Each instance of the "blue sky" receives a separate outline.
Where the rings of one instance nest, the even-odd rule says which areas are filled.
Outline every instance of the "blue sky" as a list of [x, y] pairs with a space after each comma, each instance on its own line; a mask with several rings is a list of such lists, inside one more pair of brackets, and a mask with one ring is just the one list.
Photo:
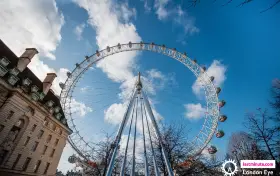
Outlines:
[[[256, 1], [237, 8], [238, 2], [222, 7], [221, 2], [203, 1], [195, 7], [189, 7], [189, 3], [182, 1], [158, 0], [141, 0], [137, 1], [125, 0], [120, 1], [108, 0], [103, 2], [95, 1], [78, 0], [36, 1], [36, 3], [18, 3], [9, 0], [0, 2], [0, 22], [7, 25], [0, 29], [0, 36], [18, 56], [26, 47], [36, 47], [40, 52], [39, 56], [35, 58], [29, 66], [42, 80], [47, 72], [55, 72], [59, 75], [53, 87], [56, 93], [60, 91], [58, 83], [65, 80], [65, 72], [74, 68], [75, 63], [82, 61], [85, 55], [92, 55], [96, 50], [121, 43], [145, 41], [165, 45], [187, 53], [189, 57], [197, 59], [199, 64], [207, 66], [210, 73], [216, 77], [215, 84], [223, 87], [219, 98], [227, 100], [227, 104], [221, 111], [230, 118], [218, 127], [225, 130], [226, 136], [218, 140], [214, 137], [212, 143], [220, 149], [220, 155], [224, 154], [229, 135], [234, 131], [245, 130], [242, 124], [245, 112], [252, 111], [259, 107], [267, 107], [270, 94], [271, 81], [279, 76], [280, 56], [280, 22], [280, 5], [264, 13], [258, 13], [269, 6], [273, 1]], [[104, 114], [104, 110], [109, 113], [108, 120], [117, 111], [122, 111], [124, 98], [117, 95], [117, 93], [127, 93], [129, 86], [125, 84], [129, 82], [138, 71], [142, 71], [144, 78], [153, 79], [150, 89], [149, 94], [154, 103], [154, 110], [163, 117], [162, 123], [174, 123], [174, 119], [182, 120], [191, 127], [190, 139], [198, 131], [202, 123], [201, 112], [205, 106], [205, 102], [199, 90], [194, 86], [196, 79], [188, 69], [178, 62], [167, 57], [153, 53], [141, 52], [133, 52], [113, 57], [101, 63], [92, 70], [88, 71], [75, 93], [76, 105], [79, 111], [78, 116], [82, 116], [77, 123], [83, 129], [81, 133], [94, 140], [102, 128], [112, 132], [118, 127], [107, 122]], [[72, 153], [67, 145], [58, 169], [65, 170], [72, 166], [67, 163], [67, 157]], [[108, 107], [94, 111], [96, 105], [90, 97], [95, 97], [95, 102], [102, 99], [102, 104], [117, 104], [108, 111]], [[100, 97], [96, 96], [98, 92], [88, 90], [82, 93], [81, 88], [99, 88], [108, 87], [109, 93], [105, 89], [100, 89]], [[188, 104], [197, 106], [188, 106], [193, 108], [186, 108]], [[21, 8], [21, 14], [16, 9]]]

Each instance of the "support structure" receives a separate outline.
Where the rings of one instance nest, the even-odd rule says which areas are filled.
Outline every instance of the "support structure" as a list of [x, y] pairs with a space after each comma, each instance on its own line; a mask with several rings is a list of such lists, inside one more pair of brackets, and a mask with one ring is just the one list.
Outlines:
[[118, 131], [117, 135], [115, 139], [115, 141], [112, 147], [113, 147], [113, 152], [112, 154], [110, 163], [107, 171], [106, 176], [111, 176], [114, 167], [115, 161], [117, 154], [121, 137], [123, 133], [124, 128], [126, 124], [127, 120], [131, 113], [132, 107], [136, 97], [136, 92], [135, 90], [131, 99], [126, 112], [124, 116]]
[[[147, 97], [142, 88], [142, 83], [140, 78], [140, 74], [139, 72], [134, 92], [132, 98], [131, 98], [126, 112], [124, 116], [113, 145], [113, 151], [111, 154], [111, 158], [110, 163], [107, 170], [106, 176], [111, 176], [114, 166], [116, 158], [119, 148], [119, 144], [125, 128], [127, 122], [131, 115], [131, 119], [129, 127], [129, 131], [128, 138], [126, 144], [124, 157], [120, 173], [121, 176], [125, 176], [125, 171], [127, 159], [128, 155], [127, 154], [131, 130], [134, 118], [135, 118], [134, 129], [134, 133], [132, 159], [130, 174], [132, 176], [136, 175], [136, 169], [135, 171], [136, 161], [136, 149], [137, 125], [137, 118], [141, 113], [142, 129], [143, 142], [144, 152], [144, 163], [145, 167], [144, 170], [145, 176], [149, 176], [149, 169], [148, 158], [146, 148], [145, 129], [145, 125], [148, 130], [148, 134], [149, 136], [152, 153], [155, 175], [158, 176], [160, 175], [158, 169], [151, 137], [151, 133], [147, 116], [147, 113], [150, 118], [153, 127], [160, 145], [162, 154], [164, 158], [165, 164], [168, 171], [168, 176], [174, 176], [173, 172], [166, 153], [164, 147], [164, 142], [162, 139], [157, 123], [153, 114], [152, 109], [149, 102]], [[144, 120], [144, 114], [146, 118], [146, 126]], [[132, 116], [131, 113], [132, 111]]]

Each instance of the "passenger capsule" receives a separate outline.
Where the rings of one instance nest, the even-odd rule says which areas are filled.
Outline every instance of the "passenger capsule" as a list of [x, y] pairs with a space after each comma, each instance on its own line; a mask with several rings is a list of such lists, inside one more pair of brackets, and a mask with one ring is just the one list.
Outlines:
[[150, 49], [153, 49], [154, 48], [154, 44], [153, 41], [150, 45]]
[[192, 164], [192, 162], [188, 160], [186, 160], [183, 162], [178, 164], [179, 167], [187, 168], [191, 166]]
[[87, 61], [88, 63], [90, 61], [90, 57], [89, 56], [85, 56], [85, 58]]
[[225, 131], [220, 130], [216, 133], [216, 137], [219, 138], [223, 137], [225, 133], [223, 132]]
[[107, 46], [107, 52], [110, 52], [110, 48], [111, 47]]
[[99, 58], [100, 54], [100, 53], [97, 49], [96, 51], [96, 54]]
[[119, 42], [117, 46], [118, 46], [118, 49], [121, 49], [121, 44]]
[[214, 146], [210, 146], [208, 149], [209, 154], [215, 154], [217, 152], [217, 148]]
[[213, 83], [214, 80], [214, 76], [211, 76], [210, 79]]
[[68, 158], [68, 162], [73, 164], [74, 163], [76, 162], [76, 157], [73, 155]]
[[164, 51], [166, 48], [166, 47], [163, 43], [162, 48]]
[[226, 121], [227, 120], [227, 116], [226, 115], [222, 115], [219, 117], [219, 121], [222, 122]]
[[224, 105], [227, 103], [223, 100], [219, 102], [219, 106], [220, 108], [224, 106]]
[[71, 72], [67, 72], [67, 77], [71, 77]]
[[145, 46], [144, 45], [143, 41], [141, 41], [140, 44], [141, 47]]
[[129, 43], [129, 47], [131, 48], [132, 47], [132, 43], [130, 41]]
[[89, 161], [86, 163], [94, 168], [98, 167], [97, 166], [97, 163], [92, 161]]
[[77, 62], [75, 65], [76, 65], [76, 68], [80, 68], [80, 66]]
[[216, 92], [218, 95], [221, 91], [221, 88], [219, 87], [216, 88]]
[[185, 55], [183, 56], [187, 56], [187, 53], [186, 52], [182, 53]]
[[206, 71], [206, 67], [204, 65], [202, 68], [202, 72], [205, 72]]
[[192, 61], [195, 63], [197, 63], [197, 60], [195, 59]]
[[61, 89], [64, 89], [65, 85], [64, 83], [60, 82], [59, 85]]

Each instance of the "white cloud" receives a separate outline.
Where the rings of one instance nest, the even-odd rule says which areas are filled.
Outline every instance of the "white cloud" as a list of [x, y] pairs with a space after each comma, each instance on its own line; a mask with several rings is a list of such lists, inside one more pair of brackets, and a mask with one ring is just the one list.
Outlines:
[[68, 158], [72, 155], [76, 153], [72, 148], [70, 144], [68, 143], [67, 143], [64, 149], [63, 150], [63, 151], [60, 161], [58, 165], [58, 170], [61, 171], [66, 174], [68, 170], [70, 170], [74, 168], [75, 166], [75, 164], [72, 164], [68, 162]]
[[120, 104], [114, 103], [116, 104], [112, 104], [107, 110], [106, 109], [104, 113], [105, 115], [105, 121], [111, 124], [118, 125], [119, 125], [122, 120], [126, 110], [127, 106], [123, 103], [118, 103]]
[[[120, 22], [123, 20], [121, 16], [127, 20], [131, 17], [130, 12], [132, 10], [128, 10], [128, 6], [124, 4], [119, 5], [124, 8], [117, 8], [118, 6], [113, 2], [109, 0], [99, 1], [75, 0], [76, 3], [81, 7], [87, 10], [89, 17], [88, 22], [96, 31], [96, 38], [97, 44], [100, 49], [120, 43], [137, 42], [141, 41], [140, 37], [136, 31], [136, 27], [131, 23], [127, 21], [124, 23]], [[101, 61], [96, 66], [100, 68], [106, 73], [107, 73], [108, 77], [115, 81], [119, 82], [124, 81], [133, 77], [132, 71], [136, 66], [136, 60], [137, 52], [126, 52], [111, 56]], [[119, 61], [121, 57], [121, 62]]]
[[[7, 45], [12, 50], [18, 55], [22, 54], [26, 47], [35, 47], [40, 53], [34, 57], [28, 67], [42, 82], [48, 73], [56, 73], [57, 77], [53, 83], [52, 88], [57, 95], [59, 95], [61, 90], [59, 86], [59, 82], [65, 82], [67, 78], [66, 74], [69, 70], [65, 68], [61, 68], [57, 71], [46, 64], [41, 60], [39, 56], [43, 56], [55, 59], [54, 52], [61, 39], [60, 31], [64, 22], [63, 15], [58, 10], [55, 1], [51, 0], [50, 1], [38, 0], [30, 0], [22, 2], [10, 1], [5, 0], [0, 2], [0, 23], [3, 24], [0, 29], [0, 37]], [[90, 112], [90, 108], [81, 103], [75, 101], [74, 103], [79, 110], [79, 115], [84, 116], [86, 112]]]
[[64, 23], [64, 19], [63, 15], [58, 10], [55, 0], [44, 1], [46, 0], [34, 0], [20, 1], [2, 0], [0, 3], [0, 24], [2, 24], [0, 30], [0, 34], [1, 38], [17, 55], [21, 54], [24, 50], [25, 46], [37, 48], [40, 52], [40, 55], [47, 57], [54, 60], [55, 58], [53, 53], [61, 39], [60, 31]]
[[[226, 76], [225, 74], [227, 69], [225, 65], [223, 65], [220, 61], [216, 60], [215, 59], [207, 70], [206, 73], [210, 78], [210, 76], [214, 76], [214, 82], [213, 82], [215, 86], [221, 86], [224, 82], [226, 80]], [[197, 95], [199, 97], [203, 95], [203, 82], [202, 84], [200, 80], [199, 82], [199, 77], [192, 86], [192, 89], [196, 96]]]
[[[139, 160], [143, 159], [143, 139], [138, 136], [136, 136], [135, 144], [135, 153], [136, 161]], [[133, 133], [134, 130], [133, 129], [129, 140], [127, 155], [127, 160], [130, 161], [132, 159], [133, 153], [134, 138]], [[127, 143], [128, 135], [123, 135], [120, 142], [120, 153], [124, 154], [125, 152], [126, 145]]]
[[149, 13], [151, 10], [151, 8], [148, 3], [148, 0], [141, 0], [144, 1], [144, 6], [145, 12]]
[[86, 86], [81, 88], [80, 87], [80, 91], [83, 93], [86, 93], [90, 88], [90, 86]]
[[202, 107], [203, 106], [199, 103], [197, 104], [185, 104], [184, 106], [186, 111], [185, 114], [184, 114], [186, 118], [191, 119], [199, 119], [205, 116], [206, 109]]
[[118, 9], [120, 10], [116, 10], [116, 14], [117, 14], [119, 18], [123, 19], [125, 22], [129, 22], [131, 18], [136, 18], [136, 13], [137, 13], [135, 8], [130, 9], [127, 2], [123, 3], [116, 7], [120, 8]]
[[187, 11], [184, 11], [181, 6], [179, 6], [175, 7], [170, 5], [171, 6], [167, 8], [166, 6], [169, 4], [170, 0], [155, 0], [154, 5], [154, 7], [156, 11], [157, 16], [159, 20], [170, 20], [179, 26], [183, 27], [184, 32], [184, 36], [185, 34], [192, 35], [199, 32], [199, 28], [195, 26], [195, 18], [189, 15], [188, 15]]
[[[134, 42], [141, 41], [141, 39], [137, 32], [135, 26], [128, 20], [135, 15], [134, 9], [130, 10], [127, 3], [122, 4], [118, 5], [114, 4], [111, 0], [99, 1], [74, 0], [81, 7], [87, 10], [89, 17], [88, 23], [96, 30], [96, 34], [97, 45], [102, 49], [108, 46], [117, 44], [118, 43], [127, 43], [130, 41]], [[105, 120], [111, 123], [115, 124], [119, 124], [123, 116], [124, 112], [126, 108], [125, 103], [129, 98], [134, 87], [136, 78], [132, 71], [137, 67], [136, 62], [137, 52], [126, 52], [125, 53], [121, 53], [109, 57], [104, 60], [100, 61], [96, 66], [100, 68], [107, 74], [109, 78], [116, 82], [122, 83], [120, 87], [121, 91], [119, 95], [122, 103], [116, 103], [111, 105], [105, 112]], [[146, 84], [146, 90], [151, 93], [155, 92], [154, 91], [152, 85], [143, 76], [143, 80]]]
[[197, 26], [196, 28], [195, 22], [195, 18], [191, 16], [188, 15], [188, 13], [183, 11], [181, 7], [182, 6], [178, 6], [175, 10], [175, 15], [174, 22], [180, 26], [182, 26], [184, 30], [184, 33], [187, 34], [192, 35], [199, 32], [199, 28]]
[[169, 0], [155, 0], [154, 6], [156, 10], [156, 14], [157, 14], [159, 20], [163, 20], [167, 18], [169, 14], [169, 13], [166, 8], [167, 3], [168, 5]]
[[76, 26], [74, 30], [75, 35], [77, 36], [77, 40], [81, 40], [82, 38], [82, 34], [84, 30], [85, 26], [85, 24], [83, 23], [81, 24]]
[[73, 112], [77, 112], [77, 114], [81, 117], [83, 117], [88, 113], [93, 111], [92, 108], [86, 106], [84, 103], [76, 101], [77, 100], [73, 99], [71, 101], [71, 111]]

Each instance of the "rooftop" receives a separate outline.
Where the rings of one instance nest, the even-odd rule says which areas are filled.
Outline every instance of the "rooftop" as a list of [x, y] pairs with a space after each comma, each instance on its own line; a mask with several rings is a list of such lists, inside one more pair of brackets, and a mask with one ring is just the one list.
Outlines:
[[[9, 63], [9, 64], [4, 67], [1, 64], [0, 71], [3, 75], [0, 74], [1, 79], [3, 79], [11, 86], [15, 88], [20, 88], [24, 90], [24, 92], [42, 105], [46, 105], [46, 106], [42, 106], [44, 107], [51, 113], [63, 124], [69, 129], [68, 125], [63, 112], [62, 109], [59, 98], [51, 89], [48, 90], [46, 94], [44, 94], [43, 89], [43, 82], [27, 67], [21, 72], [17, 73], [16, 75], [11, 72], [14, 68], [17, 68], [20, 58], [16, 56], [4, 42], [0, 39], [0, 62], [2, 58], [4, 58], [8, 59]], [[12, 77], [14, 76], [16, 77], [14, 85], [10, 80], [11, 78]], [[53, 104], [52, 106], [47, 106], [47, 104], [50, 100], [54, 103]], [[23, 81], [27, 79], [27, 77], [30, 82], [30, 84], [25, 84], [27, 83]], [[3, 73], [1, 69], [7, 70], [9, 72]], [[33, 87], [37, 87], [39, 91], [34, 91]], [[38, 99], [34, 99], [32, 95], [40, 97]], [[28, 48], [27, 50], [31, 49], [36, 52], [37, 50], [34, 48]], [[55, 112], [54, 108], [57, 108], [57, 112]], [[53, 73], [49, 74], [47, 75], [53, 75], [51, 74]], [[57, 76], [54, 73], [55, 77]]]

